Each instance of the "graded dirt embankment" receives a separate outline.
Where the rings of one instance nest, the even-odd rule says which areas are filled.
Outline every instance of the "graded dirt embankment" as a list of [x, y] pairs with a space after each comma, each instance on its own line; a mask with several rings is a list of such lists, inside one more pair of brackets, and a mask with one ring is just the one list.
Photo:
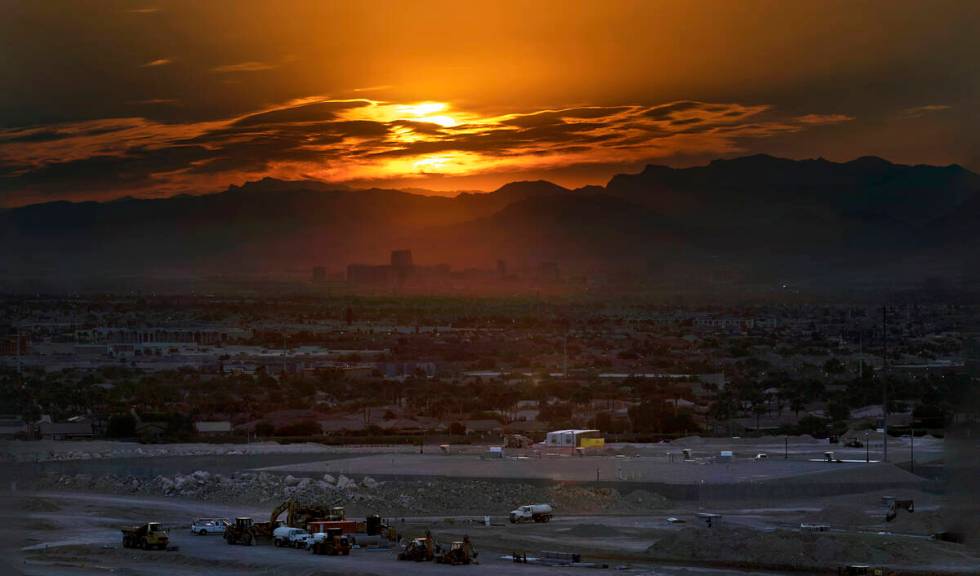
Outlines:
[[86, 441], [54, 441], [50, 440], [30, 441], [0, 441], [0, 462], [37, 462], [127, 458], [144, 458], [182, 456], [258, 455], [263, 454], [350, 454], [410, 452], [416, 449], [411, 446], [400, 445], [384, 446], [330, 446], [314, 443], [281, 444], [274, 442], [261, 442], [242, 444], [181, 443], [169, 444], [144, 444], [135, 442], [94, 440]]
[[548, 484], [470, 479], [442, 479], [378, 481], [369, 476], [353, 478], [345, 475], [311, 477], [249, 472], [227, 475], [198, 471], [188, 475], [158, 476], [149, 479], [130, 476], [77, 474], [43, 476], [33, 484], [33, 489], [70, 490], [155, 497], [163, 496], [229, 504], [273, 506], [287, 498], [295, 498], [303, 502], [342, 505], [354, 513], [363, 514], [382, 512], [390, 516], [404, 516], [438, 514], [505, 515], [517, 506], [533, 502], [549, 502], [564, 513], [612, 513], [635, 514], [663, 509], [670, 503], [665, 497], [638, 488], [624, 493], [614, 488], [598, 486], [582, 486], [562, 483]]

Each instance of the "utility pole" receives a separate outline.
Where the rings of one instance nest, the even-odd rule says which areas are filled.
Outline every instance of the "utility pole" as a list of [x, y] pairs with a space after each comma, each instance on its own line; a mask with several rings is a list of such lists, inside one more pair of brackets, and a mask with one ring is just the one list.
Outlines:
[[21, 350], [21, 331], [18, 327], [16, 338], [16, 348], [17, 370], [18, 376], [22, 376]]
[[914, 427], [910, 432], [910, 472], [914, 474]]
[[888, 442], [887, 438], [888, 432], [888, 382], [887, 378], [888, 372], [887, 324], [887, 306], [883, 304], [882, 311], [882, 318], [883, 360], [882, 374], [883, 396], [883, 461], [888, 462]]
[[859, 332], [859, 380], [863, 382], [863, 377], [864, 373], [863, 369], [864, 365], [863, 350], [863, 332]]
[[568, 337], [567, 330], [563, 340], [563, 378], [566, 379], [568, 378], [568, 364], [567, 343]]

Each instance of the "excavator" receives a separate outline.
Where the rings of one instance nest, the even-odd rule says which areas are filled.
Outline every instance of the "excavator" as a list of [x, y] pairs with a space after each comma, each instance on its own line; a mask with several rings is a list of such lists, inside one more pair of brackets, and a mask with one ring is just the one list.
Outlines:
[[[255, 538], [271, 539], [275, 529], [281, 525], [306, 529], [309, 522], [313, 520], [343, 520], [345, 516], [344, 507], [332, 507], [317, 505], [304, 505], [291, 498], [284, 501], [273, 510], [269, 522], [255, 522], [252, 526], [252, 532]], [[285, 511], [286, 517], [284, 522], [278, 519]]]
[[345, 509], [340, 506], [304, 505], [293, 499], [288, 499], [275, 508], [271, 515], [270, 522], [273, 530], [279, 522], [279, 518], [285, 511], [286, 515], [285, 526], [305, 529], [308, 523], [315, 520], [338, 521], [345, 519]]

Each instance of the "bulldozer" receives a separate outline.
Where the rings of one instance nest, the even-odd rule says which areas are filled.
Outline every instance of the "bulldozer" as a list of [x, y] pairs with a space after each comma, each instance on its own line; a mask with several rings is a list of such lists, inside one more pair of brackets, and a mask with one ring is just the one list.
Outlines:
[[404, 545], [403, 549], [397, 556], [398, 560], [419, 562], [424, 561], [432, 561], [435, 556], [435, 549], [431, 533], [427, 530], [424, 537], [415, 538]]
[[227, 526], [224, 532], [224, 537], [227, 544], [240, 544], [250, 546], [256, 543], [256, 528], [251, 517], [237, 517], [234, 523]]
[[349, 538], [344, 534], [340, 528], [328, 528], [325, 533], [319, 533], [314, 535], [310, 549], [313, 554], [330, 555], [350, 555], [351, 545]]
[[474, 549], [467, 534], [462, 541], [454, 541], [451, 545], [449, 549], [436, 555], [435, 559], [437, 563], [455, 565], [466, 565], [477, 562], [478, 553]]

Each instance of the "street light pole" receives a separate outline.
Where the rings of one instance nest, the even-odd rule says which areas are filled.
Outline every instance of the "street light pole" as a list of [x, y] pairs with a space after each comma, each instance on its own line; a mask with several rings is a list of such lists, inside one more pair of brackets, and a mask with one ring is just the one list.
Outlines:
[[887, 439], [888, 431], [888, 389], [887, 370], [888, 366], [887, 335], [887, 306], [883, 304], [882, 311], [882, 317], [883, 359], [882, 378], [883, 390], [883, 453], [883, 461], [888, 462], [888, 443]]

